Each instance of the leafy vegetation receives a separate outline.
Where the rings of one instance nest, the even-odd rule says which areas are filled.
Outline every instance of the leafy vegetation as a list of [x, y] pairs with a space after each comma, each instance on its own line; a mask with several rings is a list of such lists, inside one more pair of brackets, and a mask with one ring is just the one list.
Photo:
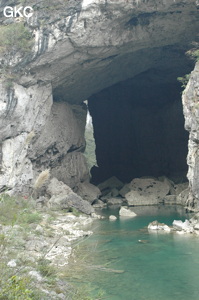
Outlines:
[[178, 77], [177, 80], [181, 83], [181, 87], [184, 89], [186, 86], [189, 80], [190, 76], [190, 74], [187, 74], [182, 77]]
[[27, 198], [20, 198], [16, 199], [5, 194], [0, 196], [0, 212], [1, 210], [0, 219], [0, 223], [3, 225], [11, 225], [13, 226], [19, 224], [24, 226], [28, 224], [35, 223], [37, 223], [42, 220], [42, 216], [35, 210]]
[[28, 28], [24, 26], [25, 25], [21, 22], [17, 23], [15, 23], [0, 27], [0, 53], [4, 53], [7, 51], [13, 53], [15, 53], [19, 51], [23, 54], [26, 54], [30, 52], [32, 45], [32, 35]]
[[199, 42], [193, 42], [193, 46], [195, 47], [186, 52], [187, 55], [191, 58], [197, 61], [199, 61]]
[[33, 293], [33, 291], [28, 287], [29, 281], [27, 278], [22, 278], [16, 275], [12, 275], [5, 283], [1, 278], [0, 285], [1, 288], [0, 293], [0, 300], [28, 300], [35, 299]]
[[[199, 43], [197, 42], [193, 42], [194, 48], [193, 48], [186, 52], [186, 55], [190, 58], [196, 61], [199, 61]], [[178, 77], [177, 80], [180, 82], [183, 89], [185, 88], [189, 80], [190, 76], [190, 74], [186, 74], [182, 77]]]
[[38, 269], [42, 276], [47, 277], [54, 276], [56, 275], [56, 271], [54, 267], [51, 265], [50, 264], [49, 260], [42, 258], [44, 259], [40, 259], [38, 262]]

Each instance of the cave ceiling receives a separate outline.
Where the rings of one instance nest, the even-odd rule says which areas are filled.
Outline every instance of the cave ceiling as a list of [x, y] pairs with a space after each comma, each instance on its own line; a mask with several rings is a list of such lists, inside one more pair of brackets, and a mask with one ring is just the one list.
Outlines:
[[198, 6], [195, 1], [156, 1], [124, 1], [95, 1], [82, 1], [81, 11], [71, 20], [70, 29], [66, 34], [61, 29], [61, 21], [55, 22], [51, 29], [51, 34], [47, 29], [48, 49], [29, 65], [30, 76], [22, 77], [20, 82], [24, 85], [34, 81], [52, 84], [54, 99], [74, 103], [79, 103], [101, 90], [118, 82], [126, 80], [151, 69], [165, 71], [165, 77], [161, 80], [170, 81], [191, 71], [193, 63], [186, 58], [185, 52], [192, 47], [192, 42], [197, 40], [199, 24]]

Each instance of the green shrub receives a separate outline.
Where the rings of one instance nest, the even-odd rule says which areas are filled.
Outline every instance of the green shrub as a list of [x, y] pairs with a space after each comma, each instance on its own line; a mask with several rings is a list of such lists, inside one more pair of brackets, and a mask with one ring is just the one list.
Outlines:
[[36, 212], [32, 212], [34, 213], [24, 211], [23, 213], [22, 211], [22, 214], [20, 218], [20, 222], [23, 223], [31, 224], [32, 223], [37, 223], [41, 221], [42, 220], [42, 216], [38, 213]]
[[21, 23], [16, 23], [10, 24], [6, 26], [0, 26], [0, 53], [3, 53], [7, 51], [15, 53], [19, 51], [23, 54], [30, 52], [32, 45], [32, 35], [30, 31], [25, 27], [23, 23], [19, 22]]
[[199, 60], [199, 49], [198, 49], [194, 51], [193, 51], [192, 55], [198, 62]]
[[1, 280], [0, 283], [0, 300], [30, 300], [34, 299], [32, 291], [28, 288], [28, 284], [29, 282], [27, 278], [20, 278], [20, 277], [16, 275], [12, 275], [8, 280], [4, 281]]
[[0, 246], [5, 246], [6, 242], [6, 238], [5, 234], [1, 233], [0, 234]]
[[193, 48], [186, 52], [186, 53], [190, 58], [195, 60], [198, 61], [199, 61], [199, 44], [198, 42], [194, 42], [192, 43], [194, 46], [194, 48]]
[[177, 80], [182, 84], [181, 87], [184, 88], [185, 88], [189, 80], [190, 76], [190, 74], [187, 74], [182, 77], [178, 77]]
[[42, 276], [48, 277], [53, 276], [56, 274], [55, 268], [51, 265], [50, 266], [50, 262], [46, 259], [40, 259], [38, 262], [38, 269]]
[[42, 220], [42, 216], [39, 212], [35, 211], [33, 206], [30, 202], [29, 199], [17, 198], [11, 197], [5, 194], [4, 195], [0, 195], [0, 212], [1, 210], [0, 219], [0, 223], [3, 225], [12, 225], [18, 224], [23, 225], [40, 222]]

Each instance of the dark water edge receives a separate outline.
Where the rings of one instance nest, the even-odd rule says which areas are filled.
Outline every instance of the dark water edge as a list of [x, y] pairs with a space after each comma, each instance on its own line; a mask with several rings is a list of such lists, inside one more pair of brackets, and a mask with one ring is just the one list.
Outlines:
[[[199, 238], [191, 235], [181, 235], [174, 233], [149, 233], [147, 229], [148, 223], [154, 220], [171, 225], [174, 219], [179, 219], [184, 220], [191, 216], [186, 214], [183, 208], [179, 206], [154, 206], [152, 207], [134, 207], [133, 211], [137, 213], [137, 216], [133, 218], [119, 218], [115, 221], [109, 221], [108, 218], [93, 222], [94, 234], [89, 238], [81, 243], [84, 250], [88, 255], [86, 262], [85, 272], [82, 278], [79, 278], [79, 285], [89, 283], [93, 290], [92, 292], [94, 299], [100, 299], [96, 296], [101, 289], [104, 293], [101, 299], [114, 300], [157, 300], [199, 300]], [[118, 209], [108, 209], [101, 212], [107, 217], [111, 214], [118, 215]], [[142, 240], [141, 244], [138, 240]]]

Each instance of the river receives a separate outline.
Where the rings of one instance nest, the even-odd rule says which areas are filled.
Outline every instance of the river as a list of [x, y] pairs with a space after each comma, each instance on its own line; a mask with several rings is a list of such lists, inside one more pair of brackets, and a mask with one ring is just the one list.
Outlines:
[[[180, 235], [176, 233], [148, 233], [147, 227], [150, 221], [157, 220], [171, 226], [173, 219], [179, 219], [184, 220], [189, 217], [184, 211], [182, 207], [158, 206], [160, 207], [136, 207], [133, 209], [138, 215], [133, 218], [119, 218], [115, 221], [109, 221], [108, 218], [94, 222], [94, 234], [90, 237], [82, 242], [80, 248], [84, 249], [86, 266], [84, 275], [80, 280], [80, 284], [86, 284], [90, 283], [94, 299], [121, 300], [199, 300], [199, 237], [188, 235]], [[108, 209], [101, 212], [105, 215], [114, 214], [118, 216], [118, 209], [112, 210]], [[99, 291], [103, 291], [103, 297], [99, 298], [96, 296]]]

